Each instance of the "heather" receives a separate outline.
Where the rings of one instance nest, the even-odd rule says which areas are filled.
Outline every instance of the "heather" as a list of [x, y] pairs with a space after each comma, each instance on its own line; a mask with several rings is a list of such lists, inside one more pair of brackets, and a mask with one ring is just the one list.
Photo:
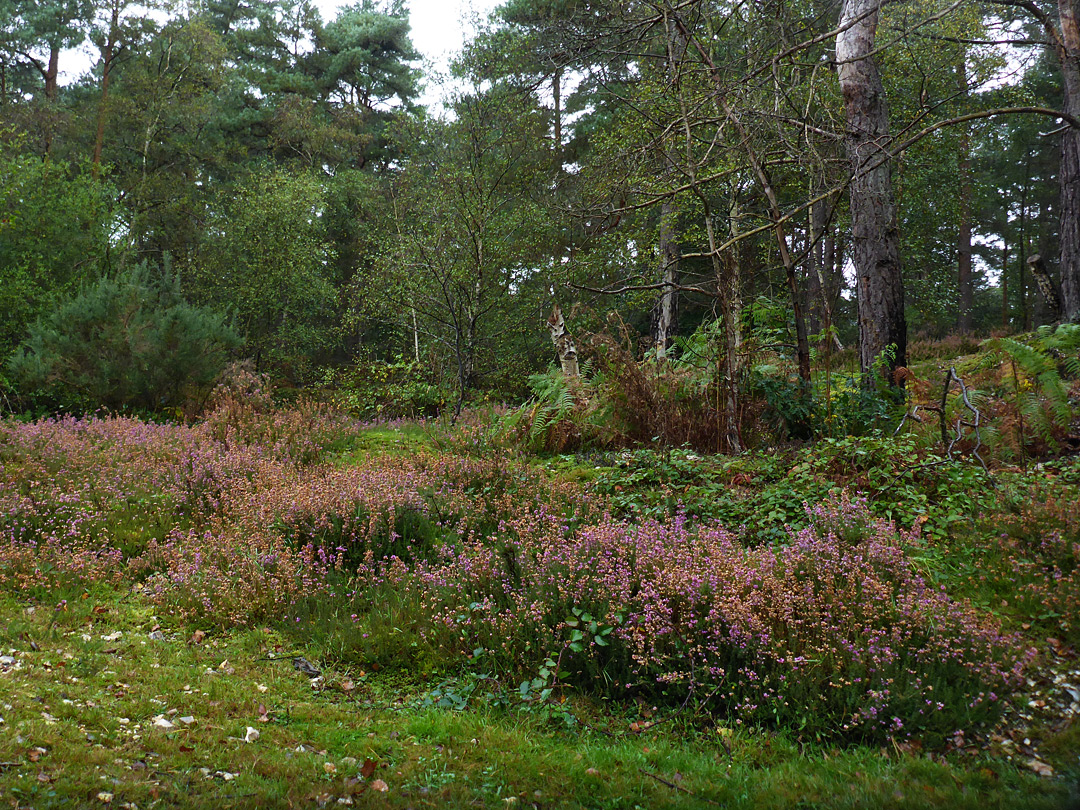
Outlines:
[[[481, 427], [467, 424], [442, 441], [442, 450], [403, 454], [359, 451], [368, 428], [310, 402], [279, 408], [259, 392], [257, 376], [240, 373], [216, 394], [206, 419], [192, 425], [152, 424], [125, 417], [60, 418], [2, 425], [4, 549], [0, 580], [6, 590], [40, 598], [102, 585], [130, 589], [179, 621], [223, 629], [310, 615], [312, 601], [331, 605], [343, 629], [329, 631], [346, 659], [453, 672], [481, 659], [508, 678], [541, 676], [549, 695], [580, 694], [696, 707], [698, 712], [744, 727], [794, 729], [812, 739], [888, 741], [916, 738], [938, 745], [953, 733], [990, 729], [1032, 657], [1027, 642], [966, 598], [954, 596], [913, 564], [933, 546], [916, 528], [901, 529], [842, 488], [803, 508], [802, 521], [765, 544], [744, 527], [680, 512], [656, 518], [615, 518], [610, 501], [574, 476], [551, 475], [515, 452], [493, 453]], [[1039, 539], [1039, 549], [1057, 548], [1046, 577], [1060, 595], [1075, 566], [1061, 555], [1061, 532]], [[411, 642], [389, 641], [384, 614]], [[397, 662], [373, 638], [404, 651]]]

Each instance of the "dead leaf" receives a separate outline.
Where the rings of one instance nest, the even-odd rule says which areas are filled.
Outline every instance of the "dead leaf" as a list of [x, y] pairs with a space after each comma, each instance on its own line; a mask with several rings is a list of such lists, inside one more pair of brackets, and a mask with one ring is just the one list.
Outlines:
[[1048, 764], [1037, 759], [1032, 758], [1027, 761], [1026, 765], [1039, 776], [1047, 778], [1052, 777], [1054, 772], [1052, 767]]
[[196, 630], [193, 634], [190, 640], [192, 644], [201, 644], [207, 634], [204, 631], [200, 630]]
[[110, 804], [113, 800], [114, 797], [112, 793], [106, 792], [99, 792], [97, 795], [97, 799], [101, 802], [105, 804]]
[[335, 763], [331, 762], [324, 762], [323, 767], [324, 772], [328, 774], [332, 774], [336, 773], [337, 769]]
[[248, 743], [252, 743], [258, 740], [260, 736], [260, 732], [255, 728], [248, 726], [243, 739]]
[[360, 775], [366, 780], [370, 779], [376, 770], [377, 766], [376, 762], [370, 758], [366, 758], [360, 768]]
[[380, 792], [387, 792], [389, 788], [386, 782], [380, 779], [378, 779], [371, 783], [371, 789]]

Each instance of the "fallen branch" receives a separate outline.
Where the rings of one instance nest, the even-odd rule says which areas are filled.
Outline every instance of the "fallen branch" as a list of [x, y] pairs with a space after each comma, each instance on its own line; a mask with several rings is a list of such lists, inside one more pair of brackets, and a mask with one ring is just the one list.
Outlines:
[[722, 806], [717, 802], [700, 796], [692, 791], [673, 782], [667, 780], [658, 775], [639, 768], [639, 772], [675, 790], [686, 794], [698, 800], [714, 806]]

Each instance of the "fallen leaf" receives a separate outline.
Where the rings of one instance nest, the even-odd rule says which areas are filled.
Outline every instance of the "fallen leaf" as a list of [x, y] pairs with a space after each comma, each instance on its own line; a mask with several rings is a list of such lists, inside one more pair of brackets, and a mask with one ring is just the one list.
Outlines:
[[192, 644], [200, 644], [204, 639], [206, 635], [205, 631], [200, 630], [196, 630], [193, 634], [190, 640]]
[[112, 793], [106, 792], [99, 792], [97, 795], [97, 799], [101, 802], [105, 804], [110, 804], [113, 800], [114, 797]]
[[1039, 776], [1048, 778], [1053, 776], [1053, 768], [1048, 764], [1037, 759], [1033, 758], [1027, 761], [1026, 765]]
[[377, 767], [376, 761], [366, 757], [360, 769], [360, 775], [366, 780], [370, 779], [374, 773]]
[[38, 773], [37, 780], [42, 783], [48, 783], [52, 781], [51, 775], [43, 771]]
[[258, 710], [259, 714], [258, 721], [264, 723], [269, 722], [269, 719], [265, 705], [260, 703]]
[[323, 767], [324, 772], [328, 774], [332, 774], [336, 773], [337, 769], [336, 765], [332, 762], [324, 762]]
[[389, 788], [386, 782], [380, 779], [374, 780], [371, 785], [371, 789], [380, 792], [387, 792]]

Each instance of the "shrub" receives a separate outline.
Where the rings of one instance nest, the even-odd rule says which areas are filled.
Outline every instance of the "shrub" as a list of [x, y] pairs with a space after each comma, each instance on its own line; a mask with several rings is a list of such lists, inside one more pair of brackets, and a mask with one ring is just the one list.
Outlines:
[[57, 306], [51, 314], [35, 323], [28, 337], [7, 364], [23, 391], [34, 392], [59, 405], [89, 410], [102, 406], [112, 409], [131, 408], [160, 410], [181, 405], [192, 392], [210, 385], [224, 366], [228, 351], [238, 345], [240, 341], [221, 315], [188, 304], [182, 299], [177, 278], [166, 272], [161, 274], [144, 265], [112, 278], [104, 278]]
[[[564, 679], [614, 694], [636, 691], [675, 701], [691, 690], [710, 699], [713, 710], [737, 723], [789, 726], [811, 735], [879, 740], [908, 733], [943, 737], [958, 729], [995, 719], [1026, 658], [1016, 639], [927, 583], [913, 571], [902, 546], [917, 540], [872, 517], [863, 504], [842, 501], [811, 514], [811, 527], [793, 534], [787, 546], [746, 549], [735, 535], [717, 527], [691, 532], [684, 520], [629, 525], [608, 520], [573, 531], [542, 521], [534, 532], [493, 543], [480, 540], [444, 550], [441, 558], [411, 565], [391, 559], [377, 580], [414, 594], [433, 621], [433, 641], [467, 652], [481, 646], [511, 667], [526, 669], [546, 656], [559, 660]], [[841, 527], [840, 536], [813, 527]]]
[[437, 416], [452, 398], [452, 393], [430, 381], [419, 363], [399, 357], [393, 362], [358, 361], [351, 368], [329, 372], [324, 375], [323, 384], [330, 387], [335, 405], [363, 419], [391, 420], [401, 418], [421, 418]]

